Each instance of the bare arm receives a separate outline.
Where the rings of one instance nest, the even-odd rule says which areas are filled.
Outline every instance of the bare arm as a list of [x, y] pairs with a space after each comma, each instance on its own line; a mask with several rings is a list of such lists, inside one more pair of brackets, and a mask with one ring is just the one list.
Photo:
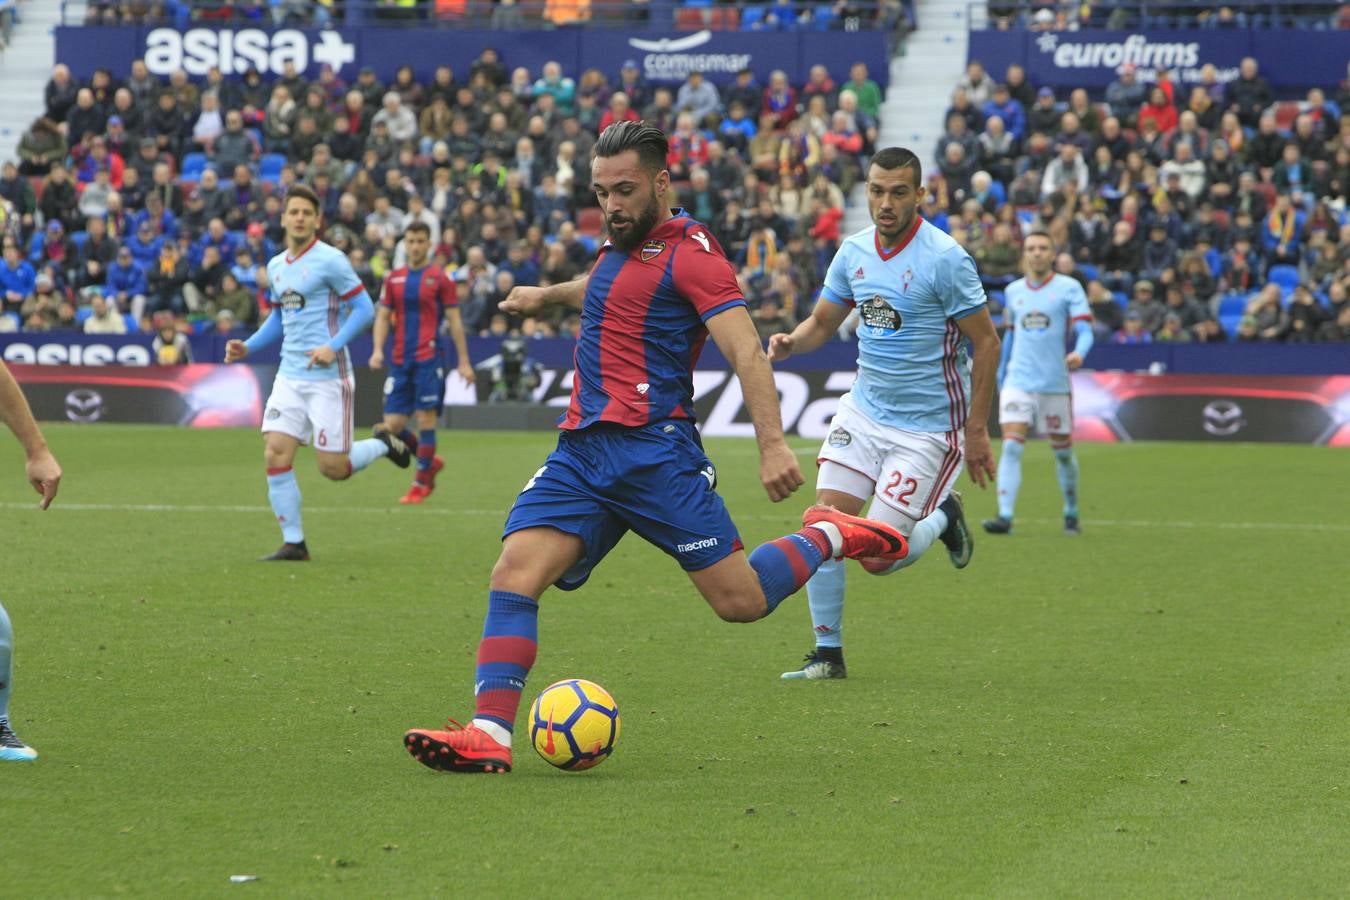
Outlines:
[[56, 495], [62, 473], [47, 444], [32, 414], [31, 409], [12, 374], [4, 363], [0, 361], [0, 417], [14, 434], [24, 449], [27, 459], [26, 473], [30, 483], [41, 496], [40, 507], [45, 510]]
[[746, 407], [754, 424], [761, 462], [760, 478], [771, 500], [777, 502], [787, 498], [804, 483], [795, 454], [785, 441], [778, 394], [770, 365], [752, 321], [745, 307], [735, 306], [711, 317], [706, 324], [713, 339], [736, 373], [740, 383]]
[[384, 348], [388, 337], [391, 314], [391, 310], [384, 306], [378, 306], [374, 323], [372, 328], [373, 350], [369, 362], [369, 368], [378, 369], [383, 367], [384, 357]]
[[972, 480], [983, 489], [994, 480], [995, 466], [987, 426], [1000, 355], [1000, 341], [987, 308], [982, 306], [979, 311], [958, 320], [957, 325], [962, 334], [972, 342], [973, 356], [971, 400], [966, 423], [966, 460]]
[[775, 334], [770, 337], [768, 358], [772, 362], [784, 360], [794, 353], [808, 353], [818, 348], [836, 334], [851, 311], [851, 307], [822, 298], [817, 303], [810, 317], [803, 321], [789, 334]]
[[447, 307], [445, 314], [457, 356], [457, 370], [463, 379], [471, 385], [475, 382], [476, 375], [469, 354], [460, 310], [456, 307]]
[[589, 273], [572, 280], [547, 287], [527, 286], [517, 286], [498, 306], [503, 312], [526, 316], [533, 315], [546, 306], [562, 305], [580, 312], [582, 308]]

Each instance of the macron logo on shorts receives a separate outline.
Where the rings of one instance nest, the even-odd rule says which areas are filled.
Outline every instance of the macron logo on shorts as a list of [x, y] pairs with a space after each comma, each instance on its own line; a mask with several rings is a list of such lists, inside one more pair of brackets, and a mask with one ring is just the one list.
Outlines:
[[719, 538], [707, 538], [690, 542], [677, 544], [677, 551], [681, 553], [686, 553], [717, 546], [719, 543]]

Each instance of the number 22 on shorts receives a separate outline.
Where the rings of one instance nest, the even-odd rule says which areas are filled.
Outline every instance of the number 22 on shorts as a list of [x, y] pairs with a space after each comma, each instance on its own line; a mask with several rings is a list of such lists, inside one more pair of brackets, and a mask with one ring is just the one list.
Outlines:
[[897, 470], [891, 473], [889, 482], [883, 490], [881, 494], [902, 506], [910, 506], [909, 499], [917, 490], [918, 485], [915, 479], [903, 477], [901, 472]]

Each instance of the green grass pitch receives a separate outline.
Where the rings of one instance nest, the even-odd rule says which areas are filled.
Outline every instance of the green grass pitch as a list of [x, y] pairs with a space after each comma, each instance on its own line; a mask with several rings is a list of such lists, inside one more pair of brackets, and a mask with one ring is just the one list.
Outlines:
[[[852, 570], [845, 632], [850, 679], [826, 683], [780, 682], [811, 644], [804, 592], [763, 623], [735, 626], [718, 622], [673, 562], [631, 535], [578, 594], [549, 593], [542, 602], [540, 655], [525, 697], [559, 677], [589, 677], [614, 692], [624, 719], [614, 758], [586, 774], [555, 772], [518, 738], [512, 775], [474, 778], [435, 774], [415, 763], [400, 745], [404, 729], [469, 716], [473, 658], [504, 511], [553, 443], [551, 434], [441, 433], [448, 469], [424, 508], [397, 506], [409, 477], [382, 462], [345, 485], [322, 481], [307, 450], [298, 458], [312, 564], [267, 566], [252, 560], [280, 543], [266, 503], [260, 438], [251, 432], [51, 426], [48, 435], [67, 475], [51, 512], [37, 513], [14, 442], [0, 443], [3, 597], [17, 629], [14, 726], [42, 755], [36, 765], [0, 764], [0, 894], [16, 897], [377, 896], [1342, 896], [1350, 883], [1350, 614], [1346, 606], [1350, 482], [1345, 451], [1261, 445], [1082, 445], [1083, 536], [1061, 535], [1053, 463], [1043, 442], [1028, 448], [1017, 532], [1009, 539], [979, 535], [972, 567], [956, 573], [941, 553], [884, 580]], [[775, 507], [758, 487], [752, 442], [710, 441], [724, 493], [749, 546], [791, 530], [810, 493]], [[993, 499], [962, 480], [972, 520], [992, 514]], [[259, 875], [257, 884], [231, 885], [230, 875]]]

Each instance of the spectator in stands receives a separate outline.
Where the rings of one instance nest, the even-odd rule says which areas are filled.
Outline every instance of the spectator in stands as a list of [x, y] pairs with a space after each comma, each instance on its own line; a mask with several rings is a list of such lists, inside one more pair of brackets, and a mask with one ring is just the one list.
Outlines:
[[711, 117], [716, 116], [721, 110], [721, 99], [716, 88], [705, 79], [701, 70], [694, 69], [679, 89], [675, 102], [676, 111], [692, 113], [694, 122], [700, 127], [704, 127]]
[[224, 117], [216, 94], [208, 92], [201, 97], [201, 109], [192, 127], [191, 136], [192, 142], [199, 151], [211, 155], [216, 139], [225, 131]]
[[1055, 157], [1045, 168], [1040, 190], [1042, 200], [1060, 192], [1064, 183], [1072, 183], [1079, 194], [1085, 194], [1089, 186], [1089, 174], [1088, 167], [1076, 145], [1072, 143], [1060, 144], [1059, 150]]
[[981, 106], [991, 99], [994, 83], [993, 79], [987, 73], [982, 62], [975, 60], [970, 60], [967, 65], [962, 79], [958, 81], [957, 88], [964, 90], [971, 103]]
[[100, 293], [95, 291], [90, 293], [90, 304], [92, 311], [84, 323], [83, 330], [85, 334], [109, 334], [119, 335], [127, 333], [127, 327], [124, 319], [114, 306]]
[[1053, 89], [1049, 87], [1041, 87], [1037, 93], [1035, 102], [1027, 111], [1027, 127], [1030, 132], [1038, 132], [1046, 134], [1054, 134], [1058, 131], [1063, 113], [1056, 102]]
[[799, 93], [799, 98], [802, 103], [808, 103], [814, 97], [822, 97], [826, 104], [827, 111], [833, 111], [837, 105], [837, 95], [839, 88], [830, 75], [828, 69], [825, 65], [817, 63], [811, 66], [808, 76], [808, 80]]
[[1102, 280], [1109, 289], [1117, 292], [1129, 290], [1142, 263], [1142, 252], [1140, 244], [1135, 237], [1135, 230], [1129, 221], [1117, 220], [1112, 224], [1112, 237], [1100, 260], [1102, 271]]
[[996, 84], [990, 99], [984, 106], [983, 114], [986, 119], [995, 115], [1002, 120], [1005, 128], [1015, 141], [1020, 142], [1026, 132], [1026, 119], [1023, 105], [1013, 98], [1007, 84]]
[[1096, 141], [1082, 126], [1081, 121], [1074, 112], [1063, 112], [1058, 121], [1059, 130], [1054, 139], [1056, 145], [1071, 143], [1078, 147], [1081, 157], [1086, 160], [1091, 156], [1096, 146]]
[[20, 158], [19, 172], [24, 175], [33, 176], [46, 176], [53, 166], [63, 162], [68, 152], [66, 142], [54, 120], [45, 116], [36, 119], [20, 139], [18, 154]]
[[564, 76], [561, 65], [555, 61], [549, 61], [544, 64], [540, 78], [535, 81], [532, 88], [532, 95], [536, 103], [543, 94], [552, 97], [559, 115], [564, 117], [572, 115], [575, 109], [576, 84], [572, 78]]
[[1225, 89], [1223, 102], [1226, 109], [1236, 114], [1241, 124], [1249, 128], [1256, 126], [1261, 115], [1275, 100], [1275, 96], [1266, 79], [1259, 75], [1259, 68], [1257, 60], [1251, 57], [1246, 57], [1240, 62], [1238, 78], [1228, 83]]
[[1298, 116], [1295, 120], [1293, 133], [1290, 137], [1290, 141], [1299, 147], [1302, 158], [1311, 162], [1319, 162], [1327, 159], [1326, 137], [1318, 132], [1314, 119], [1306, 113]]
[[156, 333], [151, 346], [152, 353], [157, 364], [162, 365], [186, 365], [192, 362], [191, 347], [186, 335], [180, 332], [172, 314], [168, 313], [158, 313], [153, 317]]
[[173, 92], [167, 90], [160, 93], [156, 99], [156, 106], [146, 119], [145, 127], [147, 136], [154, 138], [160, 152], [169, 154], [175, 157], [181, 156], [186, 125], [185, 113], [178, 104], [177, 98]]
[[[772, 117], [771, 129], [776, 130], [785, 128], [797, 117], [796, 90], [789, 84], [785, 71], [775, 69], [770, 75], [768, 84], [762, 93], [761, 115]], [[764, 130], [763, 123], [760, 130]]]
[[143, 314], [148, 289], [143, 268], [133, 258], [130, 247], [119, 247], [115, 260], [107, 268], [105, 286], [110, 298], [116, 302], [119, 311], [132, 313], [139, 322]]
[[387, 127], [390, 138], [399, 143], [415, 140], [418, 133], [418, 123], [414, 112], [404, 104], [403, 99], [396, 90], [390, 90], [382, 97], [382, 108], [372, 117], [372, 125], [382, 123]]
[[34, 291], [23, 303], [19, 311], [24, 330], [42, 332], [55, 330], [61, 322], [61, 306], [66, 300], [57, 292], [52, 276], [43, 270], [36, 275]]
[[1138, 81], [1135, 63], [1126, 62], [1118, 68], [1118, 78], [1106, 87], [1105, 98], [1114, 116], [1121, 120], [1124, 125], [1129, 126], [1134, 124], [1137, 116], [1148, 95], [1147, 87]]
[[1152, 335], [1145, 327], [1140, 313], [1131, 309], [1125, 313], [1122, 329], [1114, 334], [1111, 340], [1115, 344], [1130, 345], [1147, 344], [1152, 343]]
[[[636, 61], [628, 58], [622, 65], [615, 91], [627, 95], [631, 108], [635, 110], [645, 109], [652, 99], [651, 93]], [[753, 105], [757, 109], [759, 101], [759, 93], [757, 87], [754, 91]], [[736, 84], [739, 84], [742, 76], [738, 72]], [[731, 98], [724, 98], [728, 104]], [[747, 75], [750, 70], [743, 70]]]
[[1254, 320], [1257, 334], [1260, 340], [1279, 340], [1288, 326], [1287, 314], [1282, 307], [1282, 293], [1278, 284], [1268, 283], [1247, 305], [1244, 318], [1249, 317]]
[[1306, 217], [1302, 211], [1295, 208], [1288, 194], [1281, 194], [1276, 197], [1275, 205], [1262, 224], [1262, 243], [1267, 264], [1272, 265], [1282, 264], [1297, 265], [1300, 257], [1300, 248]]
[[1164, 314], [1162, 324], [1152, 337], [1155, 342], [1166, 343], [1189, 343], [1192, 339], [1191, 333], [1184, 328], [1182, 317], [1176, 313], [1170, 311]]
[[1175, 158], [1164, 163], [1160, 170], [1160, 174], [1165, 184], [1168, 178], [1178, 178], [1180, 188], [1191, 201], [1198, 201], [1206, 186], [1207, 176], [1205, 163], [1193, 155], [1192, 145], [1188, 143], [1179, 143], [1175, 149]]
[[850, 68], [850, 79], [842, 86], [841, 91], [846, 90], [852, 92], [857, 99], [858, 107], [863, 113], [875, 119], [879, 117], [883, 99], [881, 90], [877, 83], [870, 79], [868, 68], [864, 62], [855, 62]]
[[23, 257], [17, 241], [10, 236], [4, 239], [3, 262], [0, 266], [0, 291], [3, 291], [3, 305], [2, 312], [19, 312], [26, 301], [33, 295], [35, 288], [36, 272], [32, 265]]
[[1155, 85], [1149, 92], [1149, 102], [1138, 112], [1138, 126], [1141, 131], [1147, 130], [1150, 125], [1159, 135], [1168, 136], [1178, 125], [1178, 115], [1167, 91], [1162, 87]]

